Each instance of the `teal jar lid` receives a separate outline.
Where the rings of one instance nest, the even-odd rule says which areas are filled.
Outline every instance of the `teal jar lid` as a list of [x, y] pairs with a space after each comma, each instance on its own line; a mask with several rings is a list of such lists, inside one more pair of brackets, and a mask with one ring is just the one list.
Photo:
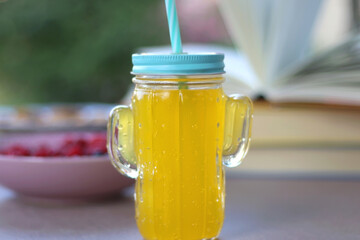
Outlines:
[[187, 54], [188, 53], [180, 54], [159, 54], [147, 53], [145, 54], [133, 54], [132, 59], [133, 65], [132, 74], [137, 75], [187, 75], [210, 74], [224, 74], [224, 54], [218, 53], [209, 53]]

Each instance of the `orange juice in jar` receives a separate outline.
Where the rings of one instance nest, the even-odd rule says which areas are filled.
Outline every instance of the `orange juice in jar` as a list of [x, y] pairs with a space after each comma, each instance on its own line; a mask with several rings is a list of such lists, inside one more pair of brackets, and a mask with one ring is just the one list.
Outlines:
[[108, 129], [108, 150], [114, 166], [122, 173], [137, 180], [135, 197], [136, 207], [136, 221], [141, 234], [145, 239], [154, 240], [183, 239], [187, 240], [198, 239], [212, 239], [219, 235], [224, 220], [225, 192], [225, 178], [223, 166], [234, 167], [240, 164], [247, 152], [251, 134], [252, 104], [248, 97], [238, 95], [227, 97], [222, 90], [224, 67], [222, 54], [133, 54], [134, 76], [133, 81], [136, 85], [132, 100], [132, 106], [119, 106], [113, 109], [110, 117]]

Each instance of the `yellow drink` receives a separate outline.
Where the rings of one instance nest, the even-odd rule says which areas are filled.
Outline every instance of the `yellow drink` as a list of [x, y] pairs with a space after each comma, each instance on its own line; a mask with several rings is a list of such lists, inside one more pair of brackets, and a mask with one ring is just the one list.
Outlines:
[[148, 240], [189, 240], [212, 239], [220, 234], [224, 218], [225, 179], [223, 166], [234, 167], [239, 165], [246, 155], [249, 146], [251, 131], [252, 107], [250, 99], [240, 95], [226, 96], [222, 91], [223, 76], [223, 54], [133, 54], [133, 73], [137, 75], [133, 80], [136, 85], [132, 100], [132, 106], [117, 106], [111, 111], [108, 127], [108, 152], [114, 166], [123, 174], [136, 180], [136, 219], [138, 227], [143, 237]]
[[139, 230], [145, 239], [184, 239], [188, 240], [210, 238], [218, 235], [221, 229], [224, 217], [224, 174], [222, 164], [222, 149], [224, 136], [225, 97], [221, 88], [199, 90], [187, 89], [174, 89], [170, 90], [158, 89], [137, 86], [133, 96], [134, 132], [135, 140], [134, 144], [139, 174], [136, 186], [136, 218]]

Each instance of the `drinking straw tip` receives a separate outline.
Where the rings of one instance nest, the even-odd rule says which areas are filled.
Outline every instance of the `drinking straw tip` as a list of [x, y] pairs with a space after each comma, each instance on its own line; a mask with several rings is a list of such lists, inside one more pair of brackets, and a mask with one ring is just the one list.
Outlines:
[[165, 0], [166, 9], [167, 13], [168, 26], [169, 26], [170, 39], [173, 53], [178, 54], [179, 54], [183, 53], [182, 48], [182, 44], [180, 30], [177, 12], [175, 0]]

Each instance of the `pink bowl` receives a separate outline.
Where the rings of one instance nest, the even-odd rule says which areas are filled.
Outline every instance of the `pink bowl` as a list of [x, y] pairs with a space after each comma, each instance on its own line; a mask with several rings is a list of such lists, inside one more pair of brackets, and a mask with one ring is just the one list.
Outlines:
[[[68, 157], [30, 157], [10, 156], [0, 155], [0, 184], [20, 194], [34, 197], [55, 198], [93, 198], [110, 195], [118, 192], [122, 189], [132, 185], [134, 181], [122, 175], [115, 170], [107, 156], [90, 156]], [[19, 144], [19, 141], [31, 145], [37, 145], [46, 140], [51, 140], [52, 144], [56, 144], [62, 137], [57, 134], [31, 134], [22, 135], [16, 134], [16, 136], [1, 136], [0, 142], [0, 146], [8, 145], [15, 142]]]

